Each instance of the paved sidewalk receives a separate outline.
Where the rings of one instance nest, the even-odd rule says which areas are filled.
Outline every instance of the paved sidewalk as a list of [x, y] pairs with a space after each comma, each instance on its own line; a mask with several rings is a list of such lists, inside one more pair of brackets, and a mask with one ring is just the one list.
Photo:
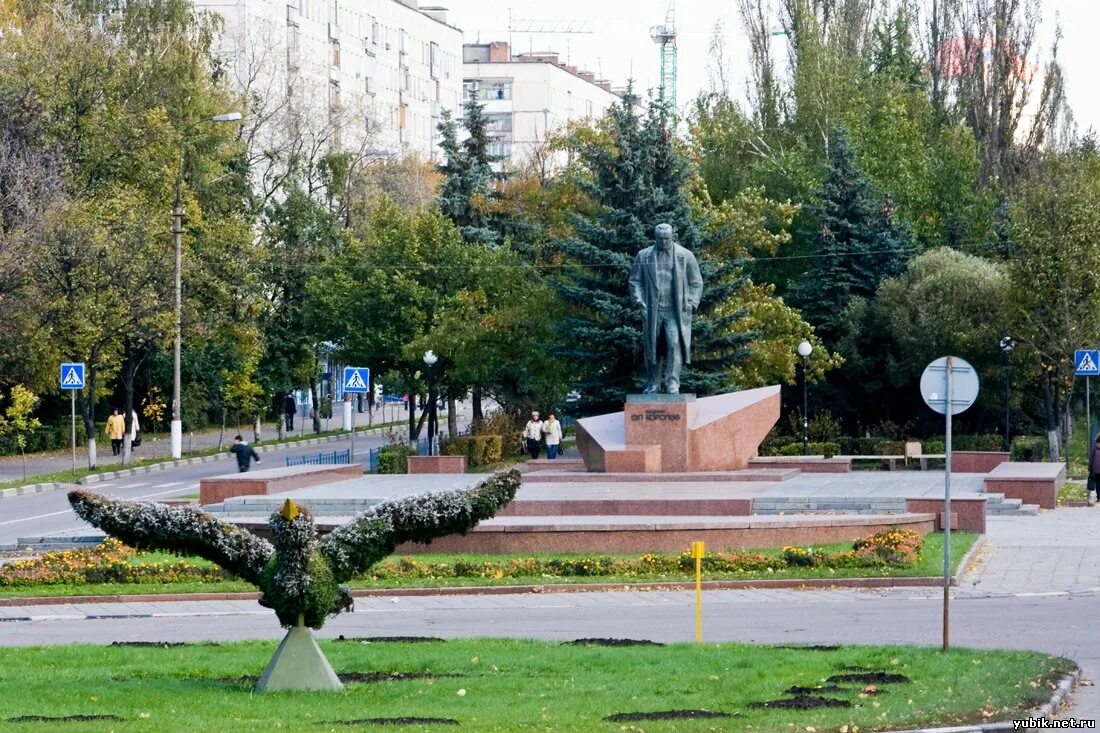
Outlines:
[[1100, 507], [1086, 508], [1062, 508], [1030, 517], [990, 517], [987, 521], [986, 547], [982, 552], [977, 565], [961, 579], [959, 593], [963, 595], [1054, 594], [1100, 591]]
[[[27, 455], [27, 483], [34, 483], [34, 475], [68, 471], [72, 466], [71, 449]], [[186, 452], [218, 447], [220, 435], [222, 445], [228, 447], [237, 431], [237, 425], [227, 425], [224, 435], [217, 429], [193, 433], [184, 433], [182, 449]], [[154, 458], [170, 458], [171, 442], [166, 432], [153, 436], [151, 432], [145, 432], [141, 446], [133, 451], [135, 460]], [[19, 456], [0, 457], [0, 483], [19, 480], [23, 478], [23, 466]], [[121, 456], [112, 456], [109, 442], [102, 434], [97, 439], [97, 462], [100, 466], [121, 464]], [[287, 438], [313, 434], [312, 422], [307, 418], [294, 420], [295, 430], [286, 432]], [[278, 433], [275, 422], [263, 424], [261, 434], [266, 443], [276, 441]], [[407, 419], [408, 412], [388, 406], [385, 411], [387, 421]], [[86, 444], [77, 444], [77, 468], [87, 467], [87, 455]], [[328, 420], [322, 419], [321, 424], [322, 431], [338, 430], [340, 426], [339, 416]], [[361, 430], [369, 427], [366, 412], [356, 418], [356, 428]], [[242, 425], [241, 434], [252, 443], [253, 433], [251, 425]], [[379, 410], [373, 413], [372, 423], [381, 424], [383, 412]], [[442, 424], [446, 426], [445, 417]]]

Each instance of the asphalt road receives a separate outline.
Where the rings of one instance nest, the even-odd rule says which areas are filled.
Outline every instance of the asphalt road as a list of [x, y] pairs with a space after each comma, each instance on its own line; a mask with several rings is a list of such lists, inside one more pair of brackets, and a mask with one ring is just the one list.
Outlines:
[[[68, 504], [65, 490], [54, 490], [15, 497], [0, 499], [0, 546], [12, 546], [22, 537], [39, 536], [88, 526], [75, 516]], [[235, 463], [229, 459], [157, 471], [90, 485], [88, 490], [130, 500], [152, 500], [197, 493], [199, 481], [203, 478], [237, 472]], [[347, 449], [347, 438], [318, 445], [297, 447], [263, 453], [259, 468], [273, 468], [284, 465], [284, 457], [307, 455], [328, 451]], [[366, 437], [358, 436], [355, 445], [355, 460], [364, 461], [370, 449], [386, 444], [388, 439], [382, 434]]]

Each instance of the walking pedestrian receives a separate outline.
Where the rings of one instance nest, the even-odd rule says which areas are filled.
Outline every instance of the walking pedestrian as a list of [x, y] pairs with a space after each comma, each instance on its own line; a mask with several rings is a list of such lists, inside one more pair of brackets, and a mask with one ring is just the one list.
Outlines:
[[294, 430], [294, 417], [297, 411], [297, 402], [292, 391], [284, 396], [283, 409], [285, 420], [286, 428], [289, 432]]
[[539, 412], [533, 411], [530, 419], [527, 423], [522, 433], [526, 451], [533, 460], [538, 458], [541, 446], [543, 423], [539, 418]]
[[234, 443], [229, 452], [235, 455], [238, 463], [239, 472], [243, 473], [249, 471], [252, 459], [258, 464], [260, 461], [260, 457], [256, 451], [243, 439], [241, 435], [236, 435], [234, 439]]
[[110, 440], [112, 449], [112, 455], [117, 456], [121, 454], [125, 430], [125, 421], [119, 410], [116, 408], [112, 410], [112, 415], [108, 418], [106, 426], [106, 432], [107, 436]]
[[552, 411], [543, 425], [542, 431], [545, 438], [548, 459], [556, 459], [562, 438], [562, 431], [561, 424], [556, 418], [555, 414]]
[[136, 410], [132, 410], [131, 415], [131, 427], [130, 431], [131, 449], [137, 448], [141, 445], [142, 441], [140, 433], [140, 426], [138, 418], [138, 414]]

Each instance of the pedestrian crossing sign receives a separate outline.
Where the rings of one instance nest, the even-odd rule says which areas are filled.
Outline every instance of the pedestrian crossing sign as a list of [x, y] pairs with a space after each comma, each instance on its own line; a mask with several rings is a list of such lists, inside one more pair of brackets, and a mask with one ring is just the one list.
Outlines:
[[345, 367], [343, 371], [343, 392], [348, 393], [358, 393], [365, 394], [369, 393], [370, 375], [369, 368], [363, 367]]
[[63, 390], [80, 390], [85, 388], [85, 363], [62, 363], [60, 367], [60, 388]]
[[1075, 350], [1075, 375], [1091, 376], [1100, 375], [1100, 350]]

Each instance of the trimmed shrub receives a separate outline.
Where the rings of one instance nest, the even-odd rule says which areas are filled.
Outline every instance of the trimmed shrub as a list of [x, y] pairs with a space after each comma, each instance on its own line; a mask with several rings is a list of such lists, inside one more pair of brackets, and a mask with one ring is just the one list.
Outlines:
[[520, 438], [528, 417], [504, 410], [497, 410], [484, 419], [475, 421], [471, 428], [471, 433], [475, 436], [487, 435], [501, 437], [501, 457], [520, 456], [523, 452], [522, 442]]
[[945, 454], [945, 442], [942, 440], [930, 440], [924, 442], [922, 446], [922, 452], [925, 454]]
[[386, 446], [379, 451], [377, 474], [404, 474], [408, 472], [408, 458], [416, 454], [416, 450], [410, 446], [398, 444]]
[[903, 456], [905, 453], [905, 441], [886, 441], [881, 448], [881, 455], [899, 455]]
[[502, 435], [475, 435], [457, 437], [445, 443], [442, 450], [445, 455], [466, 455], [468, 467], [473, 468], [494, 464], [502, 460], [503, 442]]
[[[824, 455], [827, 459], [840, 453], [839, 446], [835, 443], [831, 442], [812, 442], [808, 444], [808, 455]], [[803, 443], [799, 441], [787, 445], [779, 449], [771, 455], [786, 456], [801, 456], [803, 453]]]
[[995, 434], [976, 434], [972, 435], [962, 435], [952, 436], [952, 444], [953, 450], [966, 451], [997, 452], [1003, 450], [1003, 436]]
[[885, 438], [871, 437], [859, 438], [855, 440], [855, 454], [860, 455], [883, 455], [885, 452], [884, 448], [888, 441]]
[[1049, 442], [1045, 436], [1020, 436], [1013, 439], [1010, 448], [1010, 457], [1012, 461], [1027, 462], [1036, 462], [1047, 461], [1049, 454]]

